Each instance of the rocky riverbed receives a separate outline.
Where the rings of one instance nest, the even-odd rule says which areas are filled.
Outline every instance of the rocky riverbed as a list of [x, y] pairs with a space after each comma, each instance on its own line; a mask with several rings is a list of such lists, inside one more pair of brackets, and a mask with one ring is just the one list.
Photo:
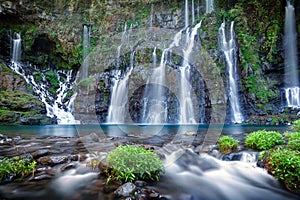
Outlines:
[[[67, 137], [24, 137], [16, 136], [12, 138], [0, 134], [0, 158], [18, 156], [37, 162], [36, 168], [33, 175], [18, 182], [13, 175], [0, 183], [0, 200], [21, 199], [64, 199], [68, 200], [87, 199], [161, 199], [178, 199], [183, 200], [204, 198], [205, 199], [277, 199], [298, 199], [297, 195], [289, 192], [277, 181], [260, 168], [256, 167], [255, 160], [258, 153], [252, 152], [245, 155], [240, 152], [230, 156], [222, 156], [216, 149], [211, 151], [209, 155], [205, 153], [198, 154], [201, 148], [202, 136], [196, 136], [191, 144], [187, 144], [188, 137], [194, 137], [194, 134], [186, 134], [184, 141], [172, 142], [168, 136], [155, 136], [143, 139], [132, 136], [107, 137], [103, 138], [95, 133], [91, 133], [85, 136]], [[132, 183], [123, 183], [115, 181], [106, 184], [106, 178], [99, 169], [98, 165], [109, 151], [122, 144], [140, 144], [147, 148], [151, 148], [159, 154], [165, 162], [166, 174], [162, 176], [160, 182], [151, 182], [139, 180]], [[222, 161], [214, 157], [222, 158], [233, 162]], [[232, 161], [233, 160], [244, 160], [242, 161]]]

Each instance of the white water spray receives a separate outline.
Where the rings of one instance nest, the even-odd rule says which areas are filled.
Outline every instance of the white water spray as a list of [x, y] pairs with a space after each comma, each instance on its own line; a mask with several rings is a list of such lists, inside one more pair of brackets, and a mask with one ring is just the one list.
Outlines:
[[226, 39], [225, 22], [223, 22], [220, 27], [219, 30], [219, 38], [220, 36], [219, 43], [220, 47], [223, 52], [224, 53], [228, 69], [229, 83], [228, 81], [229, 87], [229, 95], [228, 93], [230, 104], [231, 112], [232, 118], [231, 116], [231, 121], [234, 123], [242, 123], [244, 119], [241, 111], [238, 93], [238, 88], [237, 81], [235, 80], [239, 80], [236, 65], [236, 47], [234, 29], [234, 22], [231, 22], [230, 33], [230, 37], [228, 40]]
[[188, 0], [185, 0], [185, 27], [186, 29], [189, 25], [189, 9]]
[[[20, 62], [21, 58], [21, 38], [19, 34], [15, 33], [16, 39], [13, 39], [13, 51], [10, 68], [25, 79], [26, 82], [32, 86], [34, 92], [38, 95], [40, 99], [46, 106], [47, 116], [52, 118], [56, 116], [58, 124], [74, 124], [75, 122], [74, 116], [72, 115], [73, 109], [73, 105], [76, 94], [75, 94], [66, 102], [64, 102], [67, 94], [73, 87], [72, 75], [72, 71], [53, 71], [57, 76], [57, 80], [59, 83], [59, 87], [56, 91], [56, 95], [51, 94], [49, 90], [49, 86], [43, 83], [39, 83], [32, 74], [26, 71], [37, 71], [36, 67], [29, 66], [25, 66]], [[43, 81], [46, 81], [46, 77], [43, 73], [39, 73]], [[25, 70], [25, 68], [30, 68], [30, 70]]]
[[195, 39], [196, 34], [197, 35], [198, 31], [201, 26], [201, 22], [200, 21], [189, 33], [189, 29], [186, 30], [186, 41], [185, 46], [183, 50], [183, 54], [184, 60], [182, 65], [180, 68], [180, 85], [179, 89], [180, 101], [180, 123], [183, 124], [192, 123], [196, 123], [194, 112], [193, 103], [191, 97], [191, 87], [189, 81], [190, 83], [190, 67], [189, 62], [190, 56], [193, 50]]
[[284, 38], [285, 60], [285, 87], [286, 85], [285, 92], [286, 106], [288, 107], [299, 108], [300, 106], [300, 95], [298, 68], [297, 45], [297, 38], [295, 16], [294, 6], [293, 5], [292, 6], [290, 1], [287, 1], [287, 5], [285, 9], [285, 15], [286, 13], [285, 20]]
[[122, 79], [122, 74], [121, 70], [116, 70], [114, 77], [111, 96], [110, 104], [108, 114], [107, 120], [106, 122], [110, 124], [121, 124], [125, 123], [126, 111], [126, 105], [128, 101], [128, 81], [133, 69], [134, 55], [135, 51], [132, 51], [130, 55], [130, 69]]
[[13, 44], [12, 56], [11, 61], [15, 63], [16, 63], [20, 62], [21, 58], [21, 37], [19, 33], [14, 33]]
[[89, 64], [88, 60], [86, 60], [89, 53], [90, 45], [91, 45], [90, 43], [91, 29], [91, 25], [83, 25], [83, 58], [82, 71], [81, 80], [82, 80], [88, 77], [88, 67], [89, 69], [88, 62]]
[[206, 13], [212, 13], [210, 12], [214, 11], [214, 0], [206, 0]]

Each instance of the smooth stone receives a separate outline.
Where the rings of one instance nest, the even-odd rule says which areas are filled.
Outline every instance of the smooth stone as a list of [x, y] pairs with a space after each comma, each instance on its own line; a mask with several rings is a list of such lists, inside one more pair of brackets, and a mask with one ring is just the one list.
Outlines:
[[46, 156], [49, 152], [49, 150], [47, 149], [40, 149], [42, 150], [38, 150], [30, 154], [35, 158], [37, 158], [42, 156]]
[[130, 182], [128, 182], [124, 184], [119, 187], [114, 193], [115, 195], [120, 196], [129, 196], [136, 188], [136, 186], [132, 183]]
[[54, 166], [52, 165], [67, 163], [69, 161], [69, 157], [71, 156], [62, 155], [64, 156], [45, 156], [38, 159], [38, 162], [44, 165], [50, 165]]

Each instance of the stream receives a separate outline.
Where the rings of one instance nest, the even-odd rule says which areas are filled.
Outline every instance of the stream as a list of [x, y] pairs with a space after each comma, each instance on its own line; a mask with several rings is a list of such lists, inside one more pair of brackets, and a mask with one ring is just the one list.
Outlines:
[[[32, 156], [38, 163], [34, 176], [27, 178], [20, 182], [4, 183], [0, 185], [0, 199], [23, 199], [28, 200], [42, 199], [46, 200], [59, 199], [65, 200], [90, 199], [135, 199], [208, 200], [265, 200], [283, 200], [293, 200], [300, 199], [299, 195], [287, 191], [283, 185], [261, 168], [256, 166], [257, 153], [243, 148], [229, 159], [218, 152], [214, 147], [210, 153], [199, 153], [203, 139], [208, 128], [206, 125], [198, 125], [196, 135], [188, 134], [180, 140], [174, 139], [180, 126], [176, 125], [159, 126], [107, 125], [61, 126], [0, 126], [0, 156], [12, 157], [18, 155]], [[154, 149], [164, 160], [166, 172], [161, 177], [160, 182], [150, 182], [138, 181], [134, 182], [135, 188], [133, 194], [116, 196], [116, 190], [126, 187], [118, 182], [105, 183], [105, 178], [97, 167], [93, 168], [89, 163], [93, 159], [102, 160], [110, 150], [114, 149], [116, 145], [133, 143]], [[287, 130], [288, 126], [265, 127], [259, 126], [227, 125], [223, 127], [222, 135], [229, 135], [242, 140], [245, 134], [254, 130], [264, 129], [275, 130], [282, 132]], [[141, 129], [157, 133], [148, 136], [134, 135], [135, 129]], [[123, 132], [116, 136], [105, 134], [111, 129]]]

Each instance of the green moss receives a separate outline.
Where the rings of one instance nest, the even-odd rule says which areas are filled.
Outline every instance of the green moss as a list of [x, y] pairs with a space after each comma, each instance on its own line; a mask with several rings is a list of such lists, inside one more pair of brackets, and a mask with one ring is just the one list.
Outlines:
[[45, 75], [46, 80], [48, 81], [52, 88], [53, 89], [55, 90], [59, 88], [59, 82], [57, 74], [55, 72], [51, 70], [50, 70], [46, 72]]

